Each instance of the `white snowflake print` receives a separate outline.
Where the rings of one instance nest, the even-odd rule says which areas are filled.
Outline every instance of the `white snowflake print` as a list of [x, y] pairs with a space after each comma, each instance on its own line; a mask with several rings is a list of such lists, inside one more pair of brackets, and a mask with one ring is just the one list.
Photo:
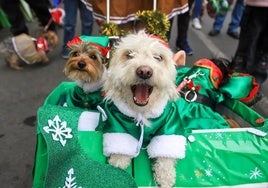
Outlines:
[[259, 177], [263, 176], [262, 175], [261, 171], [260, 171], [256, 166], [254, 170], [251, 170], [250, 175], [250, 179], [254, 179], [252, 178], [257, 179]]
[[205, 175], [209, 177], [213, 176], [212, 175], [212, 169], [205, 169]]
[[217, 132], [215, 136], [216, 136], [217, 139], [222, 139], [223, 138], [223, 134], [221, 132]]
[[81, 186], [77, 186], [75, 181], [76, 177], [72, 176], [74, 175], [74, 170], [73, 168], [69, 169], [68, 174], [68, 175], [65, 179], [65, 185], [61, 188], [82, 188]]
[[65, 139], [69, 139], [73, 137], [71, 133], [72, 131], [72, 129], [68, 127], [67, 126], [67, 122], [65, 121], [61, 121], [61, 120], [58, 115], [56, 115], [53, 120], [48, 120], [48, 126], [43, 127], [44, 131], [49, 134], [50, 133], [52, 134], [52, 138], [54, 141], [58, 141], [63, 145], [61, 146], [65, 146], [67, 140]]

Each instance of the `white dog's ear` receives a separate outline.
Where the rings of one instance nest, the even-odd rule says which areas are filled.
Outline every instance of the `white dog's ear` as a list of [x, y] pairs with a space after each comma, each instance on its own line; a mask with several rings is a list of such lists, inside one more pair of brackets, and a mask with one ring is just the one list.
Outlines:
[[175, 62], [177, 66], [185, 66], [186, 58], [186, 53], [182, 50], [178, 51], [175, 55], [174, 53], [173, 59]]

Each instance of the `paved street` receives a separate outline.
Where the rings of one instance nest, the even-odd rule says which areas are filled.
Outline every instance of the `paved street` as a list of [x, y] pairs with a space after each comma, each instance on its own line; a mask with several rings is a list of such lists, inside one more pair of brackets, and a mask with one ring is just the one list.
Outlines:
[[[0, 146], [0, 187], [7, 188], [27, 188], [31, 187], [32, 177], [32, 171], [34, 159], [36, 138], [35, 137], [35, 125], [33, 125], [31, 117], [36, 115], [37, 110], [42, 104], [47, 95], [61, 82], [67, 80], [63, 73], [63, 69], [65, 62], [60, 55], [61, 44], [55, 50], [49, 53], [51, 62], [47, 65], [37, 65], [25, 67], [23, 71], [15, 71], [7, 67], [2, 58], [0, 60]], [[209, 58], [220, 54], [230, 58], [234, 55], [238, 41], [231, 38], [226, 34], [227, 26], [230, 20], [230, 11], [225, 24], [219, 36], [211, 37], [207, 34], [212, 26], [213, 20], [205, 15], [202, 24], [203, 27], [201, 31], [195, 30], [190, 26], [189, 33], [189, 38], [190, 44], [194, 51], [194, 55], [187, 58], [187, 65], [190, 67], [195, 60], [205, 57]], [[172, 49], [175, 47], [176, 27], [173, 27], [170, 45]], [[37, 22], [29, 23], [29, 28], [33, 34], [37, 32]], [[0, 41], [10, 34], [6, 29], [0, 29]], [[267, 80], [262, 89], [266, 95], [268, 94]], [[95, 25], [93, 35], [99, 35], [99, 28]], [[58, 33], [62, 41], [62, 28], [58, 28]], [[81, 33], [78, 27], [77, 34]]]

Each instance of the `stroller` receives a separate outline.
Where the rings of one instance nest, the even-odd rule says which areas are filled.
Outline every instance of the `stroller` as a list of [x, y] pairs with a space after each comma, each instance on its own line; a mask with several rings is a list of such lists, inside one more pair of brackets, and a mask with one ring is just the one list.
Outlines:
[[[102, 120], [106, 118], [105, 114], [100, 110], [91, 110], [74, 107], [67, 107], [59, 104], [63, 96], [68, 95], [76, 84], [72, 82], [63, 82], [51, 92], [37, 112], [37, 139], [33, 187], [98, 187], [106, 188], [111, 187], [156, 187], [151, 168], [151, 162], [146, 151], [146, 148], [142, 148], [138, 156], [132, 160], [131, 166], [124, 170], [109, 165], [102, 151], [102, 131], [97, 129], [92, 131], [82, 131], [76, 130], [80, 115], [85, 111], [92, 114], [95, 118], [93, 123], [102, 124]], [[175, 187], [223, 187], [227, 186], [238, 187], [268, 187], [268, 181], [268, 138], [267, 134], [268, 128], [268, 120], [238, 100], [229, 99], [223, 102], [221, 108], [237, 116], [246, 125], [242, 128], [210, 129], [191, 130], [187, 134], [186, 158], [180, 160], [176, 166], [177, 175]], [[234, 114], [234, 111], [239, 113]]]

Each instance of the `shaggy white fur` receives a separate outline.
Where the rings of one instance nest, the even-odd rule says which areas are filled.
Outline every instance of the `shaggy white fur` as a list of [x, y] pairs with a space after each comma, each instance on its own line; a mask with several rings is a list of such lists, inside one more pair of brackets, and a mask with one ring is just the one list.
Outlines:
[[[178, 95], [174, 82], [176, 74], [175, 63], [173, 60], [173, 52], [154, 38], [151, 38], [143, 32], [139, 32], [136, 36], [136, 34], [129, 35], [123, 39], [116, 48], [110, 63], [108, 71], [107, 79], [104, 85], [104, 89], [106, 92], [106, 100], [110, 100], [114, 102], [121, 112], [130, 117], [137, 117], [140, 112], [142, 114], [143, 122], [149, 122], [145, 119], [159, 117], [162, 113], [168, 101], [177, 99]], [[150, 97], [149, 103], [145, 106], [140, 107], [133, 103], [132, 96], [131, 85], [139, 83], [146, 83], [153, 86], [153, 91]], [[142, 65], [145, 66], [150, 66], [153, 70], [153, 76], [149, 79], [145, 81], [136, 77], [136, 72], [137, 68]]]
[[[143, 140], [143, 136], [146, 126], [151, 126], [156, 125], [149, 121], [162, 117], [163, 113], [167, 114], [166, 107], [179, 97], [174, 83], [176, 76], [176, 65], [183, 65], [185, 60], [185, 55], [182, 51], [174, 56], [169, 47], [165, 45], [162, 41], [145, 33], [143, 30], [136, 34], [131, 34], [121, 39], [116, 48], [112, 56], [107, 73], [107, 77], [103, 87], [106, 94], [105, 100], [109, 105], [111, 101], [122, 114], [126, 116], [138, 126], [140, 126], [140, 137], [138, 138], [128, 133], [110, 132], [104, 133], [103, 144], [104, 150], [104, 154], [109, 157], [108, 162], [112, 165], [124, 169], [130, 164], [131, 158], [136, 157], [138, 154]], [[184, 158], [186, 141], [185, 136], [174, 134], [168, 135], [155, 135], [150, 142], [147, 148], [148, 153], [150, 158], [155, 158], [156, 163], [153, 166], [154, 176], [157, 184], [161, 187], [169, 188], [173, 186], [176, 180], [176, 172], [175, 167], [177, 159]], [[118, 128], [118, 123], [111, 122], [108, 129], [114, 126]], [[111, 110], [110, 114], [114, 113]], [[161, 124], [161, 127], [166, 126]]]

